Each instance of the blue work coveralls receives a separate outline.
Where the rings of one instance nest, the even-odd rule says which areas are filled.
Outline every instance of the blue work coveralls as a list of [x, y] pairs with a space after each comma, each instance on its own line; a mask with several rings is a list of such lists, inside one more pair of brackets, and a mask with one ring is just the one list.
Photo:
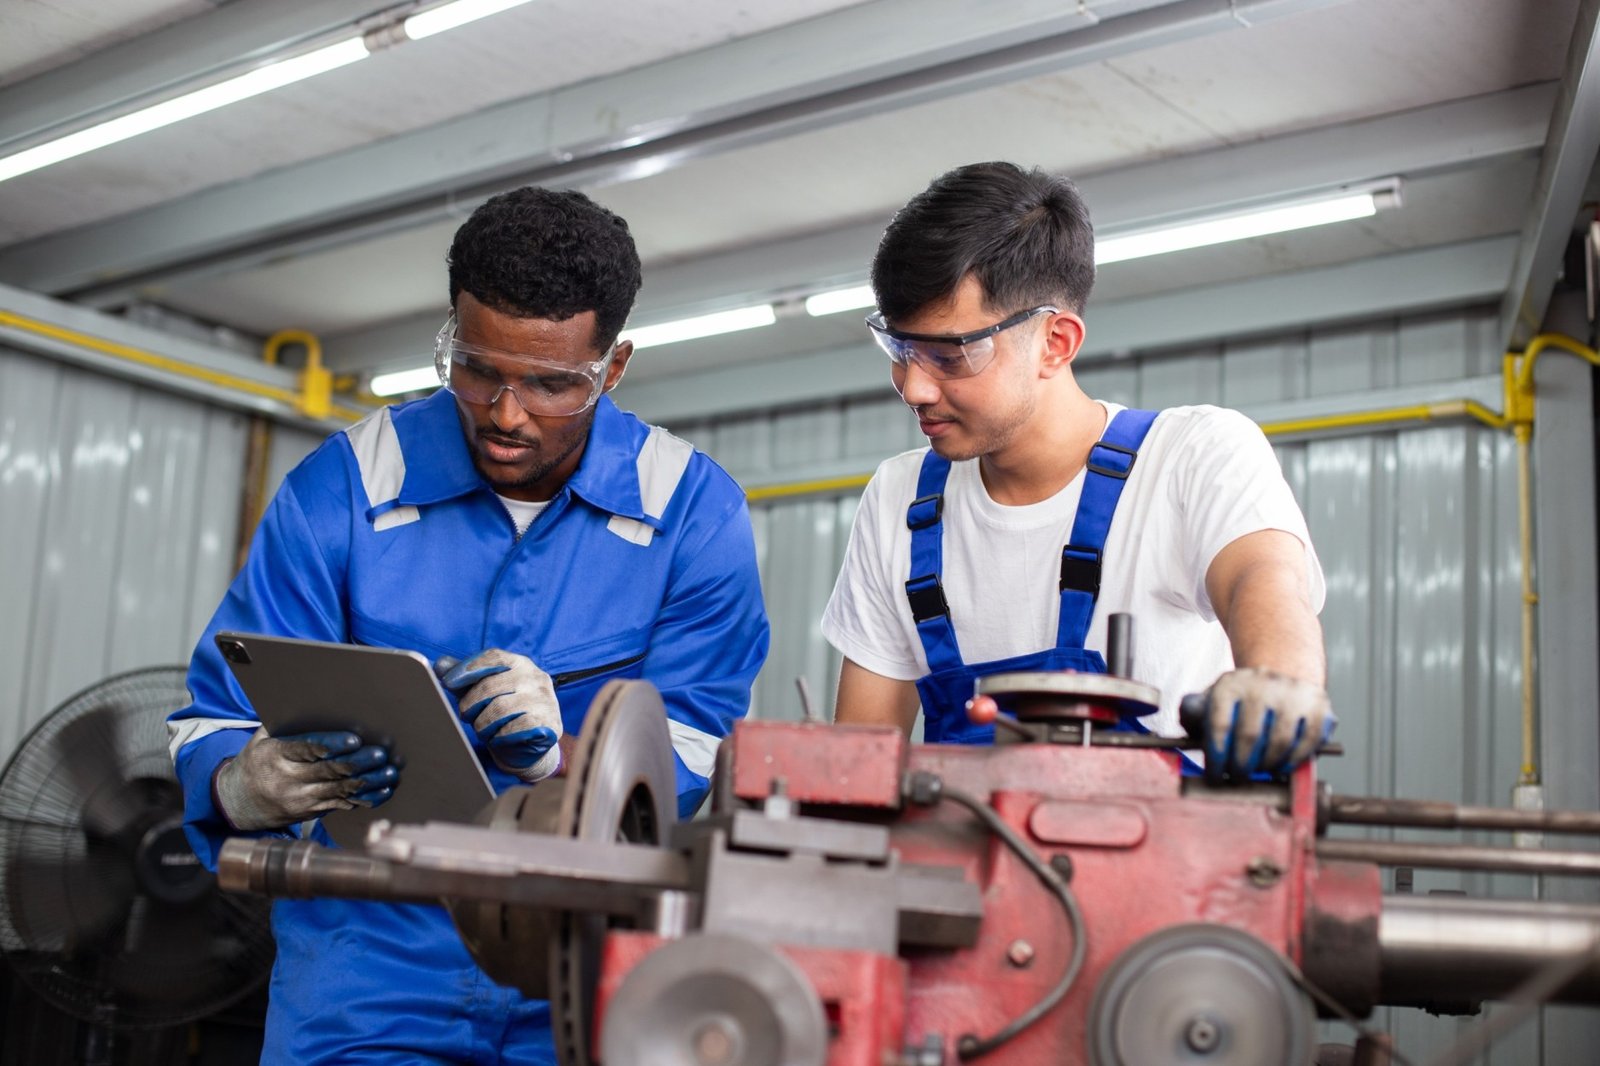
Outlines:
[[[707, 456], [601, 398], [579, 468], [520, 539], [504, 506], [474, 468], [452, 395], [442, 390], [429, 398], [382, 410], [330, 438], [290, 473], [260, 523], [250, 554], [194, 652], [188, 680], [193, 704], [170, 717], [174, 763], [185, 794], [185, 830], [200, 859], [211, 868], [229, 828], [214, 804], [211, 781], [220, 764], [241, 750], [258, 723], [212, 640], [222, 629], [399, 648], [464, 659], [492, 646], [527, 655], [554, 678], [566, 731], [579, 733], [590, 701], [606, 681], [642, 677], [661, 690], [673, 739], [680, 813], [691, 813], [707, 791], [716, 746], [748, 708], [752, 683], [767, 653], [768, 635], [749, 517], [742, 490]], [[547, 1005], [491, 982], [471, 960], [442, 907], [328, 899], [277, 901], [272, 912], [277, 945], [263, 1061], [273, 1063], [483, 1062], [554, 1063]], [[469, 729], [468, 734], [497, 792], [520, 783], [500, 770]]]

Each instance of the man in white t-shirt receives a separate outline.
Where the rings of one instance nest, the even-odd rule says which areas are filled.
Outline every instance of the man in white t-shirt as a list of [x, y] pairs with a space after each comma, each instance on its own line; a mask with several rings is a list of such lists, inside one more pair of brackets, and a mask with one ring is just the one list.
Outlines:
[[1186, 692], [1208, 692], [1204, 744], [1208, 773], [1216, 779], [1285, 771], [1305, 760], [1332, 729], [1319, 622], [1325, 584], [1303, 518], [1262, 432], [1239, 413], [1202, 405], [1142, 413], [1092, 399], [1076, 383], [1071, 366], [1086, 336], [1082, 312], [1094, 279], [1094, 241], [1087, 211], [1070, 181], [1000, 162], [951, 170], [903, 207], [886, 230], [872, 265], [878, 312], [868, 319], [874, 338], [891, 359], [891, 379], [931, 444], [882, 463], [863, 495], [840, 576], [823, 618], [823, 633], [844, 654], [835, 715], [840, 723], [896, 724], [909, 733], [922, 709], [928, 741], [981, 744], [992, 739], [993, 700], [972, 697], [977, 678], [999, 672], [1066, 669], [1103, 672], [1106, 616], [1129, 611], [1138, 625], [1134, 676], [1162, 692], [1161, 710], [1144, 724], [1163, 735], [1181, 735], [1176, 705]]

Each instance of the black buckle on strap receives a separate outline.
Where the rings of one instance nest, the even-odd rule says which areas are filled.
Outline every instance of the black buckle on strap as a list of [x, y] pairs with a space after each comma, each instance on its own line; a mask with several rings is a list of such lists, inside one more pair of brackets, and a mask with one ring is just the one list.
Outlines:
[[919, 624], [937, 617], [949, 616], [949, 608], [937, 575], [926, 574], [912, 578], [905, 583], [906, 593], [915, 622]]
[[915, 499], [907, 508], [907, 527], [913, 531], [925, 529], [939, 523], [942, 517], [942, 493], [935, 493]]
[[1060, 591], [1073, 590], [1087, 593], [1096, 598], [1100, 589], [1102, 551], [1068, 544], [1063, 550], [1059, 585]]
[[[1131, 472], [1137, 457], [1137, 451], [1101, 440], [1092, 447], [1088, 456], [1087, 469], [1091, 472], [1125, 481]], [[1112, 461], [1116, 461], [1114, 456], [1119, 454], [1127, 457], [1126, 464], [1120, 467], [1106, 465], [1096, 462], [1096, 450], [1104, 450], [1113, 453]]]

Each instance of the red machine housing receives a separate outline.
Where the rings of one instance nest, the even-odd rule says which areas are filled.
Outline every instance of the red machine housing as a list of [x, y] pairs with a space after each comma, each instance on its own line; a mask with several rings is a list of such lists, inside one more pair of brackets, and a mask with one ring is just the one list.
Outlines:
[[[909, 958], [775, 944], [812, 981], [830, 1020], [829, 1066], [883, 1066], [935, 1035], [950, 1050], [967, 1034], [991, 1035], [1045, 997], [1070, 961], [1073, 936], [1060, 903], [1020, 860], [966, 810], [949, 802], [921, 808], [901, 802], [907, 771], [932, 771], [949, 787], [988, 801], [999, 816], [1067, 879], [1086, 917], [1087, 957], [1072, 990], [1053, 1010], [1006, 1045], [1003, 1062], [1064, 1064], [1084, 1061], [1091, 1000], [1102, 977], [1124, 951], [1151, 933], [1189, 923], [1215, 923], [1249, 934], [1297, 966], [1306, 966], [1359, 1011], [1368, 1006], [1377, 982], [1376, 924], [1382, 901], [1378, 867], [1359, 863], [1319, 863], [1313, 851], [1317, 813], [1313, 765], [1301, 767], [1285, 787], [1185, 791], [1176, 752], [1031, 743], [975, 747], [911, 746], [896, 729], [745, 721], [731, 736], [731, 794], [747, 804], [783, 794], [803, 813], [884, 822], [902, 862], [952, 866], [982, 889], [984, 918], [977, 942], [964, 950], [911, 952]], [[662, 942], [654, 934], [613, 932], [603, 952], [596, 1016], [597, 1033], [610, 996], [635, 964]]]

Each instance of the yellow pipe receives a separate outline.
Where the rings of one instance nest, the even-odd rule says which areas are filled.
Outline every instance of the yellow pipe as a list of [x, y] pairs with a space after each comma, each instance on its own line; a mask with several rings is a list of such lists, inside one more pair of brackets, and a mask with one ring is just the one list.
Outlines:
[[1504, 417], [1469, 399], [1428, 404], [1422, 404], [1343, 414], [1261, 423], [1264, 435], [1271, 436], [1414, 421], [1430, 421], [1438, 419], [1469, 417], [1497, 429], [1505, 428], [1508, 423]]
[[[1262, 431], [1269, 436], [1366, 426], [1445, 419], [1470, 418], [1498, 430], [1511, 425], [1505, 417], [1473, 400], [1457, 400], [1382, 409], [1378, 410], [1283, 421], [1261, 424]], [[763, 486], [749, 490], [746, 495], [751, 503], [861, 488], [870, 481], [870, 473]]]
[[1517, 441], [1519, 543], [1522, 585], [1522, 764], [1519, 784], [1536, 785], [1540, 780], [1536, 750], [1538, 718], [1536, 701], [1534, 636], [1538, 598], [1534, 581], [1533, 566], [1531, 439], [1535, 420], [1534, 366], [1539, 355], [1548, 348], [1562, 349], [1600, 367], [1600, 353], [1572, 338], [1557, 333], [1542, 333], [1535, 336], [1521, 353], [1507, 353], [1503, 363], [1506, 415]]
[[759, 487], [748, 491], [746, 495], [749, 503], [796, 496], [859, 488], [864, 487], [871, 479], [871, 474], [860, 474], [826, 479], [822, 479]]
[[333, 375], [322, 363], [320, 341], [315, 335], [303, 330], [288, 329], [276, 332], [265, 341], [263, 360], [271, 365], [277, 365], [279, 350], [286, 344], [299, 343], [307, 349], [306, 362], [300, 376], [300, 391], [295, 402], [298, 409], [310, 418], [327, 418], [332, 409]]
[[[0, 310], [0, 325], [19, 329], [173, 375], [203, 382], [247, 395], [267, 398], [302, 410], [301, 394], [292, 390], [266, 384], [239, 375], [200, 366], [148, 351]], [[326, 417], [334, 415], [354, 422], [368, 412], [339, 405], [330, 405]]]
[[1521, 784], [1538, 784], [1539, 778], [1536, 750], [1537, 716], [1534, 677], [1535, 660], [1534, 637], [1536, 596], [1532, 570], [1533, 562], [1530, 447], [1532, 430], [1532, 422], [1521, 422], [1514, 427], [1518, 458], [1518, 508], [1521, 581], [1522, 721], [1521, 735], [1522, 749]]
[[1520, 394], [1530, 394], [1532, 389], [1534, 364], [1539, 354], [1549, 346], [1565, 350], [1584, 359], [1594, 365], [1600, 366], [1600, 353], [1576, 340], [1561, 334], [1551, 333], [1541, 333], [1534, 337], [1521, 354], [1520, 367], [1515, 380], [1514, 388]]

